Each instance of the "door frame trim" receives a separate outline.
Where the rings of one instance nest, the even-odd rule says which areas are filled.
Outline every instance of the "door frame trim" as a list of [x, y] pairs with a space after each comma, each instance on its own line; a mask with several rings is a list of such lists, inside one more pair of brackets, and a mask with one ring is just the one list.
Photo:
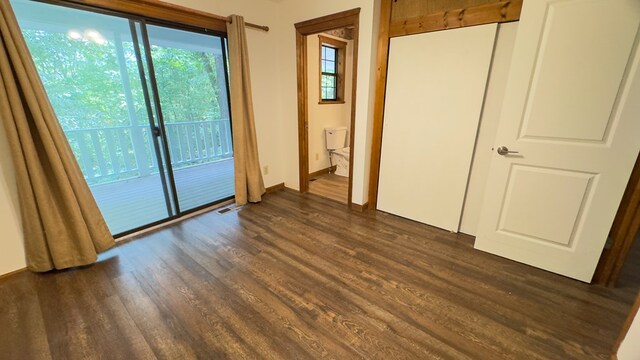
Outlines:
[[308, 93], [307, 36], [326, 31], [350, 26], [354, 27], [352, 76], [350, 133], [349, 135], [350, 149], [349, 174], [348, 196], [347, 205], [350, 209], [352, 204], [354, 141], [355, 137], [355, 124], [358, 56], [359, 34], [359, 21], [360, 7], [349, 10], [309, 20], [301, 22], [295, 24], [296, 32], [297, 91], [298, 117], [298, 143], [299, 165], [299, 188], [301, 193], [308, 192], [309, 188], [308, 129], [308, 106], [309, 102]]
[[620, 275], [624, 264], [640, 228], [640, 154], [637, 159], [610, 231], [609, 236], [612, 242], [610, 247], [604, 249], [594, 275], [592, 283], [605, 285], [611, 287], [615, 286]]

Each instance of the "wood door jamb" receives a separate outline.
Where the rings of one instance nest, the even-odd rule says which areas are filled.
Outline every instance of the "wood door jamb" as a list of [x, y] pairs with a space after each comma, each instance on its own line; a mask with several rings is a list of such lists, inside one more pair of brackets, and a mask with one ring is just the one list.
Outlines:
[[308, 75], [307, 52], [307, 36], [330, 30], [348, 27], [354, 27], [352, 77], [350, 133], [349, 135], [350, 147], [348, 200], [348, 207], [352, 208], [353, 176], [353, 168], [355, 128], [357, 78], [359, 33], [359, 20], [360, 8], [353, 9], [313, 19], [301, 22], [295, 24], [296, 32], [297, 89], [298, 115], [298, 142], [299, 164], [299, 186], [301, 194], [309, 191], [308, 129]]

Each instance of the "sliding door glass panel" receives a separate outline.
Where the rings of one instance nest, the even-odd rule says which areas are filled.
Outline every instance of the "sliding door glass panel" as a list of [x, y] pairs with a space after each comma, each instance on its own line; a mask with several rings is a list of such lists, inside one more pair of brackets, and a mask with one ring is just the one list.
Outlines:
[[24, 36], [49, 98], [84, 175], [112, 233], [117, 234], [173, 216], [173, 211], [167, 201], [167, 185], [160, 174], [158, 157], [153, 145], [154, 137], [150, 123], [150, 114], [145, 99], [129, 21], [126, 19], [37, 2], [21, 0], [11, 0]]
[[165, 133], [180, 210], [186, 211], [233, 196], [234, 187], [233, 152], [227, 89], [225, 57], [223, 50], [223, 39], [219, 37], [152, 25], [146, 25], [155, 79], [159, 95]]

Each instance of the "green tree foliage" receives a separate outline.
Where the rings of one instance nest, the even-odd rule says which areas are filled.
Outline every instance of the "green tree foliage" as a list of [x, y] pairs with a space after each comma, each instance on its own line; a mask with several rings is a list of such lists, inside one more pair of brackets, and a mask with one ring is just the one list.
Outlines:
[[117, 59], [113, 44], [100, 45], [90, 41], [74, 40], [70, 39], [63, 33], [52, 33], [35, 30], [25, 30], [24, 36], [50, 100], [62, 125], [65, 130], [123, 125], [129, 124]]
[[[116, 45], [112, 39], [101, 44], [81, 39], [71, 39], [65, 33], [34, 30], [24, 30], [24, 36], [50, 100], [62, 125], [65, 130], [127, 126], [131, 125], [125, 95], [125, 86], [118, 61]], [[178, 122], [219, 119], [221, 112], [217, 97], [224, 80], [219, 82], [214, 71], [216, 58], [212, 54], [176, 48], [152, 46], [151, 52], [164, 116], [167, 122]], [[133, 44], [129, 41], [122, 44], [129, 80], [128, 87], [133, 96], [135, 112], [139, 121], [146, 123], [148, 119]]]
[[[67, 33], [25, 29], [23, 34], [55, 112], [69, 140], [70, 145], [90, 185], [140, 176], [144, 168], [155, 162], [149, 127], [149, 119], [135, 50], [130, 34], [103, 34], [107, 37], [99, 41], [84, 38], [79, 35], [73, 38]], [[173, 47], [151, 46], [151, 51], [157, 85], [165, 123], [177, 123], [219, 119], [228, 113], [221, 94], [226, 91], [224, 79], [218, 79], [218, 73], [222, 60], [221, 55]], [[185, 136], [197, 136], [198, 140], [189, 145], [192, 154], [202, 154], [206, 142], [215, 151], [221, 152], [221, 129], [212, 126], [208, 128], [211, 133], [181, 133], [169, 134], [172, 149], [179, 154], [186, 149]], [[187, 166], [212, 160], [202, 160], [198, 157], [179, 166]], [[144, 68], [145, 76], [148, 81], [149, 69]], [[211, 37], [212, 47], [219, 39]], [[215, 137], [217, 146], [212, 144], [211, 136]], [[171, 135], [177, 136], [174, 144], [171, 140]], [[151, 173], [157, 172], [157, 167], [153, 166]], [[147, 58], [142, 58], [145, 68]], [[146, 54], [141, 47], [140, 54]]]
[[216, 73], [211, 71], [212, 65], [215, 61], [211, 54], [180, 49], [152, 46], [152, 55], [165, 121], [170, 122], [193, 121], [220, 118], [220, 110], [217, 100], [216, 89], [211, 84], [218, 84]]

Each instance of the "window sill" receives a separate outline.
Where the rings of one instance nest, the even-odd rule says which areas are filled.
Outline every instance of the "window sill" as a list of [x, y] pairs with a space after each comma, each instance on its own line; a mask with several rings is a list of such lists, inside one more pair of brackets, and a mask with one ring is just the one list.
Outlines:
[[318, 102], [319, 105], [334, 104], [345, 104], [345, 101], [343, 100], [322, 100]]

